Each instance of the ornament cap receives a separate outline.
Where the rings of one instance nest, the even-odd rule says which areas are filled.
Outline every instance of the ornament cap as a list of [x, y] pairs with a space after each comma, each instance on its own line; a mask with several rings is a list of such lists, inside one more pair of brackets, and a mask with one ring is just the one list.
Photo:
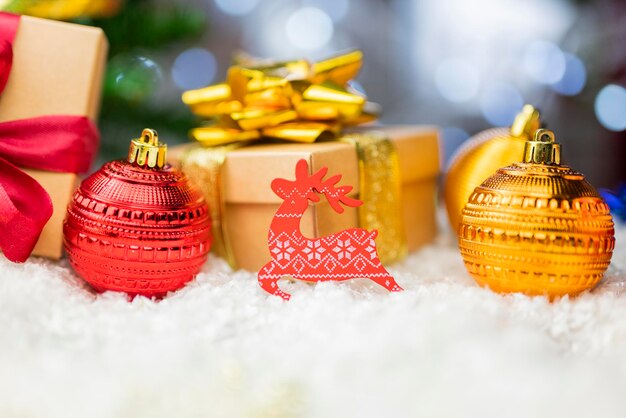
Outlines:
[[517, 114], [513, 123], [511, 126], [510, 131], [511, 135], [515, 137], [523, 137], [532, 138], [534, 132], [541, 128], [540, 112], [533, 106], [529, 104], [525, 104], [521, 112]]
[[533, 140], [527, 141], [525, 145], [523, 161], [525, 163], [555, 165], [560, 165], [560, 145], [555, 142], [555, 136], [552, 131], [545, 129], [538, 129], [534, 134]]
[[165, 166], [167, 145], [159, 142], [157, 130], [147, 128], [142, 131], [141, 137], [130, 140], [129, 152], [127, 160], [130, 163], [143, 168], [153, 168], [160, 169]]

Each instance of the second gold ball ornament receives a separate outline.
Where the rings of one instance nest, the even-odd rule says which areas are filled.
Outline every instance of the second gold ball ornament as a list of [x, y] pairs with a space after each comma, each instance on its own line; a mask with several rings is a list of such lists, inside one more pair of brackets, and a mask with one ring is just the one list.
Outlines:
[[127, 160], [109, 161], [98, 171], [83, 181], [69, 206], [64, 226], [64, 242], [70, 263], [81, 277], [99, 291], [110, 290], [126, 292], [132, 295], [159, 296], [179, 288], [194, 277], [206, 260], [210, 245], [210, 221], [207, 205], [201, 193], [182, 172], [166, 164], [166, 145], [159, 142], [156, 130], [145, 129], [140, 138], [132, 139]]
[[547, 295], [551, 297], [576, 294], [593, 287], [600, 281], [609, 265], [614, 247], [614, 226], [607, 204], [581, 174], [560, 163], [560, 147], [551, 131], [541, 129], [536, 132], [533, 140], [526, 142], [521, 162], [500, 169], [473, 191], [463, 211], [459, 234], [459, 246], [468, 271], [478, 283], [498, 292], [520, 292], [532, 295]]
[[540, 128], [540, 115], [537, 109], [530, 105], [525, 105], [510, 128], [492, 128], [479, 133], [466, 141], [453, 157], [447, 171], [443, 191], [448, 216], [452, 230], [457, 230], [461, 217], [461, 211], [475, 187], [479, 186], [481, 182], [499, 168], [516, 162], [523, 151], [525, 142], [530, 139], [536, 130]]

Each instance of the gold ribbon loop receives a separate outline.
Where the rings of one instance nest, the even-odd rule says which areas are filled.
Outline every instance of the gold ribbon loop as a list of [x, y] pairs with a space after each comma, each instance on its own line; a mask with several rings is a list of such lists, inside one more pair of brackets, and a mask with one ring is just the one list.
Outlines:
[[354, 144], [356, 148], [359, 161], [360, 194], [359, 199], [364, 203], [358, 208], [359, 218], [359, 226], [369, 230], [375, 229], [379, 231], [379, 235], [376, 241], [379, 258], [384, 263], [391, 263], [400, 260], [405, 257], [408, 251], [402, 214], [401, 195], [401, 181], [399, 163], [397, 152], [392, 142], [383, 133], [372, 131], [365, 133], [350, 133], [343, 136], [342, 141]]
[[362, 61], [363, 55], [361, 51], [357, 50], [348, 53], [339, 55], [313, 64], [312, 69], [313, 74], [312, 81], [314, 84], [326, 81], [330, 81], [338, 85], [344, 85], [356, 77], [362, 66]]
[[196, 139], [201, 145], [208, 147], [213, 147], [233, 143], [237, 143], [250, 141], [260, 139], [261, 135], [259, 131], [244, 131], [236, 129], [227, 129], [208, 126], [206, 127], [199, 127], [191, 130], [190, 135]]
[[248, 131], [253, 130], [259, 130], [268, 127], [272, 127], [282, 123], [291, 122], [298, 118], [297, 112], [290, 110], [282, 110], [276, 111], [261, 109], [248, 109], [242, 112], [235, 112], [230, 115], [233, 121], [238, 125], [240, 129]]
[[352, 93], [347, 92], [344, 88], [328, 83], [317, 85], [312, 85], [303, 92], [302, 97], [302, 101], [295, 107], [301, 119], [310, 120], [339, 120], [344, 121], [354, 119], [360, 116], [366, 101], [365, 97]]
[[199, 89], [187, 91], [183, 93], [182, 98], [183, 102], [186, 103], [194, 114], [204, 117], [212, 117], [221, 114], [227, 114], [236, 111], [242, 110], [242, 105], [239, 101], [229, 100], [231, 93], [231, 87], [227, 84], [223, 83]]
[[341, 128], [337, 125], [332, 125], [323, 123], [307, 122], [297, 122], [293, 123], [283, 124], [273, 127], [262, 129], [262, 135], [267, 137], [304, 143], [312, 143], [321, 138], [324, 134], [328, 134], [333, 137], [339, 134]]

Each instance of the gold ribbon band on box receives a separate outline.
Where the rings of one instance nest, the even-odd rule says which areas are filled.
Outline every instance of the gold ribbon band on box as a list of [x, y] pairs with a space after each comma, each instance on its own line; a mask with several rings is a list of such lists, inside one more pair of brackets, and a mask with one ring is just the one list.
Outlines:
[[183, 167], [200, 186], [208, 200], [213, 220], [214, 246], [216, 252], [227, 260], [232, 267], [237, 267], [232, 253], [226, 228], [227, 215], [222, 195], [221, 168], [229, 151], [264, 138], [270, 138], [293, 142], [310, 143], [320, 140], [338, 140], [355, 144], [359, 161], [360, 199], [365, 202], [359, 209], [359, 227], [379, 230], [378, 246], [380, 259], [387, 263], [401, 259], [407, 253], [400, 202], [401, 182], [397, 155], [393, 144], [383, 135], [373, 132], [354, 134], [342, 134], [343, 128], [374, 120], [379, 112], [378, 105], [367, 101], [364, 95], [356, 91], [350, 83], [362, 66], [362, 52], [355, 51], [315, 63], [304, 60], [275, 63], [231, 66], [226, 82], [199, 89], [185, 92], [182, 98], [195, 114], [208, 120], [202, 126], [192, 129], [189, 135], [206, 148], [202, 149], [193, 148], [182, 158]]

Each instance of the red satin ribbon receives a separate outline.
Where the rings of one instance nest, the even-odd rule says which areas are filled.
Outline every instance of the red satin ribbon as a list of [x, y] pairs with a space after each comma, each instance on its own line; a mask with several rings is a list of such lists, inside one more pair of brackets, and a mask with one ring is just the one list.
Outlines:
[[[38, 182], [17, 167], [21, 166], [49, 171], [68, 172], [83, 172], [87, 170], [96, 152], [99, 139], [98, 131], [92, 122], [84, 116], [54, 115], [12, 121], [0, 123], [0, 248], [9, 261], [22, 262], [27, 259], [35, 245], [43, 228], [53, 213], [52, 203], [49, 195]], [[10, 74], [13, 56], [12, 45], [19, 23], [20, 16], [0, 12], [0, 93], [4, 88]]]

